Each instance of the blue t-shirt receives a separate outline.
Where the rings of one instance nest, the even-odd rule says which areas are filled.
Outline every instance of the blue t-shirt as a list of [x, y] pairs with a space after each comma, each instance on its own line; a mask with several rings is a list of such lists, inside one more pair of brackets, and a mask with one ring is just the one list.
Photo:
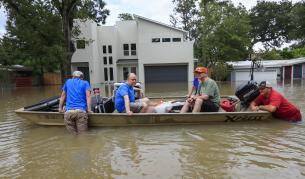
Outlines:
[[125, 83], [121, 85], [116, 92], [115, 97], [115, 106], [117, 111], [121, 113], [122, 112], [125, 110], [125, 106], [124, 97], [126, 95], [128, 95], [130, 102], [135, 102], [134, 90], [133, 86], [131, 86], [126, 83]]
[[195, 86], [195, 92], [197, 92], [199, 84], [199, 82], [198, 77], [195, 77], [193, 83], [194, 88]]
[[82, 80], [78, 78], [75, 78], [67, 80], [62, 88], [63, 92], [64, 90], [66, 94], [66, 110], [76, 109], [80, 109], [85, 111], [87, 110], [86, 91], [90, 91], [90, 86], [88, 82], [84, 80]]

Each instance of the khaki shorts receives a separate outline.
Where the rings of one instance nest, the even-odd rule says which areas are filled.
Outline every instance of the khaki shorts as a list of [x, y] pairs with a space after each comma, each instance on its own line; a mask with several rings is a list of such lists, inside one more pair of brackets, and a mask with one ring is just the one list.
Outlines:
[[[131, 102], [130, 105], [130, 110], [134, 113], [140, 113], [144, 106], [144, 102], [140, 99], [136, 100], [135, 102]], [[123, 111], [126, 112], [126, 110]]]

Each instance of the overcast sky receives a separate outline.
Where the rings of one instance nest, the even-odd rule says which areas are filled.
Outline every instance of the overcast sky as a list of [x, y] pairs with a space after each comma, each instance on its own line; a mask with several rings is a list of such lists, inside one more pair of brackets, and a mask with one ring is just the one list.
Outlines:
[[[149, 18], [158, 21], [168, 24], [170, 24], [169, 15], [173, 13], [173, 9], [174, 5], [173, 6], [172, 0], [104, 0], [107, 4], [106, 8], [110, 9], [110, 16], [108, 16], [106, 25], [114, 25], [117, 20], [118, 14], [123, 13], [128, 13], [135, 14]], [[3, 9], [0, 9], [0, 38], [5, 32], [6, 15]], [[256, 5], [256, 0], [231, 0], [236, 5], [241, 3], [248, 9]], [[292, 0], [292, 2], [297, 2], [301, 0]], [[277, 0], [275, 1], [281, 1]]]

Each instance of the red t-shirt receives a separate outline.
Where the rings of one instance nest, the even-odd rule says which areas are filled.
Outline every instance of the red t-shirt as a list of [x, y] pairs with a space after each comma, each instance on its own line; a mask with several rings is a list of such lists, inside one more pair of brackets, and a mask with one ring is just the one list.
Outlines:
[[273, 113], [275, 117], [291, 121], [299, 121], [302, 119], [301, 114], [299, 109], [298, 109], [292, 104], [282, 95], [276, 91], [272, 89], [270, 94], [268, 98], [263, 97], [265, 96], [260, 95], [256, 98], [254, 102], [258, 105], [271, 105], [276, 107], [277, 108], [275, 112]]

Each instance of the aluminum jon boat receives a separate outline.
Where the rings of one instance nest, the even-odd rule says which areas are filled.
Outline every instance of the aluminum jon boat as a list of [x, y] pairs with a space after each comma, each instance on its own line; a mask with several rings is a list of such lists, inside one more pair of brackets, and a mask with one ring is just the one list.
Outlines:
[[[155, 106], [157, 113], [135, 113], [132, 115], [128, 115], [124, 113], [118, 113], [114, 112], [114, 101], [113, 97], [107, 98], [102, 98], [98, 95], [92, 96], [93, 106], [92, 110], [94, 113], [89, 113], [89, 126], [128, 126], [151, 125], [165, 125], [188, 124], [200, 124], [241, 122], [250, 121], [269, 121], [274, 119], [271, 113], [264, 111], [260, 111], [254, 112], [247, 110], [245, 103], [249, 103], [251, 101], [259, 94], [258, 89], [256, 84], [249, 82], [236, 91], [236, 96], [232, 97], [222, 96], [221, 109], [219, 112], [209, 112], [187, 113], [179, 113], [185, 101], [185, 97], [164, 97], [161, 99], [170, 100], [168, 101], [160, 103]], [[15, 111], [17, 115], [34, 123], [40, 125], [64, 125], [64, 114], [58, 112], [59, 97], [57, 96], [27, 107], [21, 108]], [[174, 99], [181, 99], [179, 100], [172, 100]], [[158, 97], [158, 98], [160, 102], [160, 97]]]
[[[184, 114], [176, 113], [140, 113], [134, 114], [130, 116], [126, 114], [118, 113], [93, 113], [89, 114], [89, 126], [128, 126], [151, 125], [164, 125], [187, 124], [207, 124], [223, 122], [229, 122], [252, 121], [266, 121], [274, 119], [273, 118], [270, 112], [249, 112], [213, 112], [191, 113], [182, 113]], [[39, 125], [53, 125], [57, 126], [64, 125], [64, 119], [63, 113], [56, 112], [30, 111], [25, 111], [23, 107], [15, 111], [17, 115], [29, 121]]]

